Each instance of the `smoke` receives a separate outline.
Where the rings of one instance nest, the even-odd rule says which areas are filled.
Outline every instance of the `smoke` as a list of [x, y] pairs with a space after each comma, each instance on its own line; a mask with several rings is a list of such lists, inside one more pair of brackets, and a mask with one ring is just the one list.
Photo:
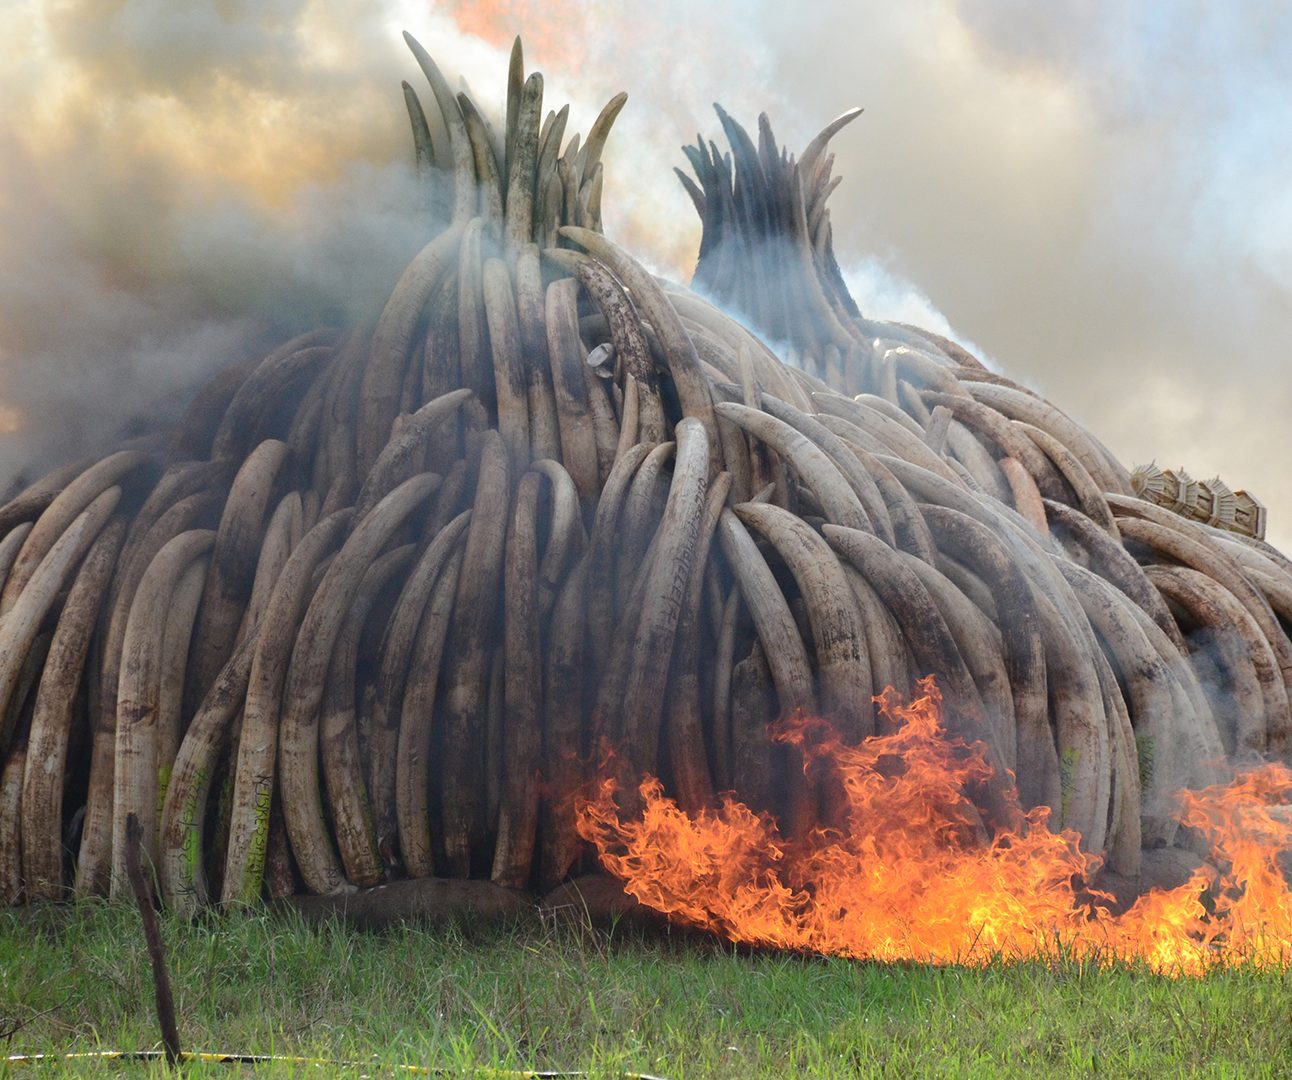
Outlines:
[[[430, 234], [416, 186], [399, 79], [413, 67], [397, 30], [360, 3], [313, 6], [297, 2], [170, 5], [159, 0], [131, 0], [118, 4], [68, 0], [6, 9], [0, 20], [12, 39], [32, 42], [32, 54], [0, 66], [0, 92], [10, 104], [0, 124], [0, 352], [0, 490], [69, 457], [91, 452], [176, 414], [196, 385], [217, 368], [308, 327], [353, 321], [383, 302], [399, 272]], [[496, 51], [465, 41], [454, 59], [496, 69]]]
[[1292, 146], [1285, 137], [1292, 79], [1292, 12], [1269, 4], [1239, 13], [1199, 3], [987, 0], [827, 3], [792, 11], [770, 1], [593, 5], [589, 0], [413, 3], [96, 0], [25, 1], [0, 13], [7, 40], [28, 43], [0, 60], [0, 230], [0, 489], [16, 475], [97, 446], [130, 422], [173, 410], [192, 385], [219, 364], [301, 326], [343, 319], [377, 304], [426, 234], [408, 168], [411, 156], [398, 79], [422, 83], [397, 33], [406, 27], [486, 101], [499, 104], [512, 34], [525, 35], [528, 65], [546, 72], [547, 105], [571, 102], [570, 132], [587, 130], [602, 103], [623, 88], [631, 97], [606, 151], [606, 229], [670, 277], [689, 278], [699, 236], [692, 208], [670, 173], [686, 140], [719, 137], [714, 100], [747, 125], [767, 110], [779, 138], [795, 150], [848, 105], [867, 110], [833, 145], [844, 182], [831, 199], [837, 256], [867, 316], [915, 322], [971, 343], [1089, 427], [1129, 465], [1151, 459], [1248, 489], [1270, 506], [1272, 540], [1292, 545], [1292, 476], [1278, 466], [1292, 391], [1280, 355], [1292, 316]]
[[840, 4], [821, 20], [797, 21], [769, 4], [759, 24], [780, 47], [772, 77], [816, 123], [855, 102], [867, 111], [834, 145], [845, 181], [832, 200], [836, 246], [845, 265], [861, 253], [880, 252], [885, 268], [929, 296], [960, 337], [977, 341], [1006, 373], [1034, 387], [1094, 431], [1128, 465], [1155, 460], [1248, 489], [1270, 506], [1270, 539], [1285, 547], [1292, 541], [1292, 477], [1278, 465], [1292, 390], [1279, 352], [1292, 320], [1292, 202], [1287, 184], [1292, 154], [1286, 135], [1292, 76], [1292, 11], [1270, 4], [1243, 13], [1202, 4], [1085, 2], [1032, 5], [1013, 0], [924, 1], [906, 5]]

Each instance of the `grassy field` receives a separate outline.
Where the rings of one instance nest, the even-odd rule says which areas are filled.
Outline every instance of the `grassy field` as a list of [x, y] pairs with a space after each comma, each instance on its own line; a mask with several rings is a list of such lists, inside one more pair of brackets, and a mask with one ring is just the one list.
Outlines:
[[[830, 1076], [1192, 1076], [1275, 1077], [1292, 1075], [1292, 972], [1221, 971], [1204, 979], [1173, 980], [1125, 967], [1103, 972], [1076, 964], [1017, 964], [979, 970], [874, 964], [744, 953], [692, 936], [548, 926], [413, 928], [366, 934], [332, 924], [312, 928], [296, 918], [257, 912], [192, 923], [162, 919], [185, 1048], [315, 1056], [369, 1063], [362, 1068], [261, 1067], [256, 1075], [389, 1075], [397, 1064], [430, 1065], [453, 1075], [474, 1075], [485, 1068], [586, 1069], [596, 1076], [640, 1071], [669, 1077]], [[150, 976], [137, 911], [121, 906], [92, 904], [0, 916], [0, 1047], [9, 1053], [157, 1047]], [[0, 1066], [0, 1075], [125, 1074], [125, 1066], [84, 1063], [65, 1067]], [[185, 1067], [185, 1075], [229, 1075], [250, 1070], [212, 1065]]]

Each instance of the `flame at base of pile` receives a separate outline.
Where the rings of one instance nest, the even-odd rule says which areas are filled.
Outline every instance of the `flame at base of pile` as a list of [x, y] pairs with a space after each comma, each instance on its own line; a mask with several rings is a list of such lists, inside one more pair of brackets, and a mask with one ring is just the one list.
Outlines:
[[1127, 912], [1114, 914], [1109, 895], [1089, 887], [1101, 860], [1081, 850], [1077, 833], [1047, 829], [1048, 808], [1022, 812], [1012, 782], [1007, 793], [1021, 825], [990, 836], [968, 792], [992, 774], [983, 746], [947, 737], [940, 722], [941, 695], [931, 677], [919, 683], [921, 696], [904, 705], [891, 687], [877, 700], [889, 728], [855, 746], [846, 746], [823, 721], [794, 717], [773, 727], [772, 738], [801, 747], [807, 774], [839, 804], [840, 828], [818, 828], [798, 839], [783, 836], [773, 818], [726, 796], [716, 808], [688, 815], [651, 776], [641, 782], [641, 814], [628, 817], [617, 807], [617, 783], [609, 778], [578, 809], [579, 831], [630, 895], [674, 919], [717, 932], [735, 942], [871, 959], [980, 965], [998, 960], [1071, 956], [1096, 961], [1137, 960], [1162, 973], [1191, 974], [1240, 963], [1274, 967], [1292, 961], [1292, 895], [1278, 861], [1292, 846], [1292, 823], [1278, 807], [1292, 800], [1292, 769], [1273, 763], [1236, 775], [1229, 783], [1180, 794], [1180, 820], [1211, 845], [1211, 863], [1179, 888], [1145, 892]]

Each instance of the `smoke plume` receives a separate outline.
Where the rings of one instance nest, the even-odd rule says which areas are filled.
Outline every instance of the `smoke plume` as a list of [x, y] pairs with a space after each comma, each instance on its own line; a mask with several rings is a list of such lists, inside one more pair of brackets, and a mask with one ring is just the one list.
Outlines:
[[547, 103], [571, 102], [570, 131], [586, 130], [602, 103], [622, 88], [631, 96], [606, 152], [606, 228], [663, 273], [686, 279], [699, 241], [694, 214], [671, 174], [683, 141], [719, 135], [714, 100], [749, 126], [766, 110], [780, 139], [797, 150], [830, 118], [855, 103], [867, 111], [833, 145], [844, 182], [831, 200], [837, 255], [866, 315], [920, 323], [978, 345], [1005, 372], [1045, 393], [1132, 464], [1153, 459], [1250, 490], [1269, 505], [1273, 541], [1292, 546], [1292, 478], [1279, 466], [1292, 389], [1279, 356], [1292, 316], [1292, 145], [1286, 140], [1292, 15], [1274, 4], [1239, 13], [1196, 4], [975, 0], [820, 4], [792, 11], [768, 1], [646, 5], [453, 0], [450, 4], [211, 0], [175, 5], [158, 0], [27, 0], [5, 6], [0, 25], [12, 47], [0, 64], [0, 398], [0, 487], [173, 413], [202, 376], [297, 329], [367, 314], [429, 232], [415, 192], [399, 79], [421, 80], [398, 35], [408, 28], [453, 72], [500, 103], [510, 38], [525, 35], [528, 63], [547, 74]]

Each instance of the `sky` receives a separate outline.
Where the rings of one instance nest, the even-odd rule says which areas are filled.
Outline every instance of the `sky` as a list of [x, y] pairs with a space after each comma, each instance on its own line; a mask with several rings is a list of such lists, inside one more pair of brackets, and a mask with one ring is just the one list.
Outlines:
[[501, 102], [511, 36], [524, 35], [528, 64], [545, 72], [548, 104], [571, 102], [570, 131], [586, 130], [602, 103], [622, 88], [630, 97], [606, 153], [606, 230], [658, 270], [686, 281], [694, 264], [699, 225], [672, 173], [684, 141], [719, 137], [714, 100], [749, 126], [766, 110], [780, 139], [798, 151], [826, 121], [854, 104], [866, 110], [833, 144], [843, 182], [831, 200], [837, 255], [866, 315], [920, 323], [967, 342], [1091, 429], [1129, 466], [1152, 460], [1249, 490], [1269, 506], [1271, 540], [1292, 549], [1289, 337], [1292, 333], [1292, 4], [1130, 0], [934, 0], [779, 3], [768, 0], [685, 2], [318, 0], [0, 0], [0, 257], [0, 487], [173, 415], [204, 376], [303, 327], [359, 317], [379, 303], [428, 230], [411, 176], [411, 150], [399, 81], [421, 79], [399, 36], [407, 28], [484, 103]]

